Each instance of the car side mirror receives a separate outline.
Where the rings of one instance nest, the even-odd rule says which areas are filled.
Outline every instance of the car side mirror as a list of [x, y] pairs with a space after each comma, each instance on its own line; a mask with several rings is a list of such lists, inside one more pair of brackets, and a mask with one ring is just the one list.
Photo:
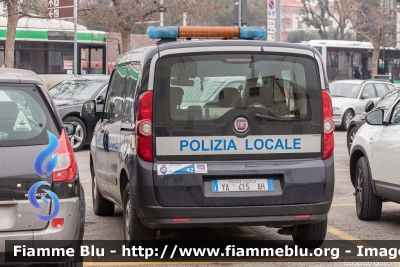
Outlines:
[[91, 101], [86, 101], [83, 105], [81, 112], [81, 117], [86, 118], [95, 118], [96, 112], [96, 104], [95, 100], [89, 100]]
[[104, 104], [104, 100], [103, 96], [98, 96], [96, 100], [96, 103], [99, 104]]
[[368, 99], [369, 98], [369, 94], [362, 94], [361, 97], [361, 99]]
[[75, 135], [76, 131], [76, 126], [74, 124], [70, 123], [63, 123], [63, 126], [65, 131], [68, 136], [70, 136]]
[[369, 112], [373, 110], [375, 106], [375, 104], [373, 100], [369, 100], [366, 105], [365, 108], [365, 112]]
[[384, 112], [383, 110], [377, 109], [379, 110], [375, 110], [368, 113], [365, 118], [367, 123], [371, 125], [381, 125], [383, 124]]

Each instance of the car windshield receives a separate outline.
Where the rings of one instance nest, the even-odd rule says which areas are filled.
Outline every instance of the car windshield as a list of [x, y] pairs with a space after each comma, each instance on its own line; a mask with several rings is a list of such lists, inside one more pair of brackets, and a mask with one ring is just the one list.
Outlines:
[[387, 110], [391, 107], [394, 101], [396, 100], [400, 90], [400, 88], [396, 88], [394, 89], [388, 93], [383, 97], [376, 103], [376, 109]]
[[329, 87], [331, 96], [334, 97], [340, 97], [353, 98], [357, 98], [358, 95], [361, 88], [361, 85], [359, 84], [345, 83], [331, 83]]
[[66, 80], [52, 87], [49, 91], [53, 99], [63, 99], [82, 100], [91, 99], [98, 89], [104, 84], [104, 80]]

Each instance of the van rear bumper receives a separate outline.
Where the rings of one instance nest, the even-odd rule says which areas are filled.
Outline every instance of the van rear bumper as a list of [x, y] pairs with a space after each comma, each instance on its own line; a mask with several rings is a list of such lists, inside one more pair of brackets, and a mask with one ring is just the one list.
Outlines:
[[[153, 207], [147, 208], [147, 211], [151, 210], [153, 212], [163, 214], [164, 218], [141, 218], [142, 224], [149, 228], [183, 228], [233, 226], [259, 226], [263, 225], [267, 226], [286, 227], [294, 225], [316, 223], [325, 220], [331, 204], [329, 201], [325, 203], [321, 203], [309, 205], [296, 205], [286, 206], [264, 207], [238, 207], [216, 208], [166, 208], [162, 207], [156, 208]], [[295, 219], [293, 215], [303, 215], [305, 214], [311, 215], [309, 218]], [[190, 218], [190, 221], [180, 222], [173, 221], [174, 218]], [[275, 215], [278, 213], [286, 213], [286, 215]]]
[[[329, 159], [322, 161], [325, 166], [324, 185], [321, 199], [313, 203], [306, 203], [298, 201], [299, 203], [263, 205], [224, 205], [204, 206], [200, 205], [196, 206], [163, 206], [157, 201], [152, 179], [153, 163], [148, 163], [141, 160], [137, 157], [136, 167], [129, 182], [133, 191], [133, 199], [136, 212], [138, 217], [144, 225], [150, 228], [172, 228], [238, 225], [248, 225], [287, 226], [314, 223], [324, 220], [327, 216], [331, 205], [334, 189], [334, 159], [333, 154]], [[310, 215], [310, 218], [299, 219], [295, 219], [294, 215]], [[173, 218], [186, 218], [185, 222], [175, 222]], [[171, 195], [172, 199], [178, 196]]]

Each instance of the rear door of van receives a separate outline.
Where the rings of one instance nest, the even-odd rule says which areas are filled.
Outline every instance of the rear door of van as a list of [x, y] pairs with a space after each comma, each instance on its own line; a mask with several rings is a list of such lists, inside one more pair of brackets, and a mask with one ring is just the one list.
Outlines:
[[315, 203], [323, 199], [326, 187], [325, 168], [322, 158], [323, 126], [319, 65], [310, 51], [296, 53], [280, 52], [263, 52], [253, 49], [231, 52], [222, 49], [217, 52], [210, 52], [205, 49], [197, 48], [196, 52], [183, 54], [164, 53], [157, 63], [154, 86], [154, 118], [155, 158], [154, 181], [156, 199], [161, 206], [258, 206]]

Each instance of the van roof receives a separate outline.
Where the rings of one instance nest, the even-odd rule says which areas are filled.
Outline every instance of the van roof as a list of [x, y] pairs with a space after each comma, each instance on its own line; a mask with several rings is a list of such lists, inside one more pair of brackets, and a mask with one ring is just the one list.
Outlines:
[[[130, 51], [122, 55], [117, 61], [116, 65], [125, 64], [132, 61], [132, 54], [140, 54], [140, 61], [144, 60], [146, 54], [152, 54], [166, 50], [199, 47], [215, 47], [230, 46], [234, 47], [247, 46], [259, 46], [261, 51], [266, 51], [267, 53], [270, 48], [284, 48], [298, 49], [312, 51], [315, 49], [309, 45], [281, 42], [276, 42], [261, 40], [254, 40], [232, 39], [227, 40], [211, 39], [201, 39], [199, 40], [171, 41], [172, 42], [160, 42], [156, 44], [138, 48]], [[273, 49], [270, 51], [274, 51]]]

